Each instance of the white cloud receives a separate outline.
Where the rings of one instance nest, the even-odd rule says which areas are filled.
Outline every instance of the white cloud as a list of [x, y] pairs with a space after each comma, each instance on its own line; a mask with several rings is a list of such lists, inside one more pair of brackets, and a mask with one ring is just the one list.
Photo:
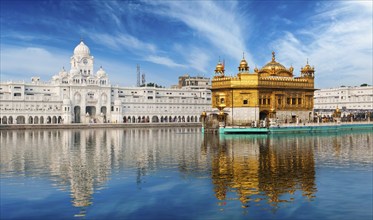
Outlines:
[[132, 86], [136, 85], [136, 66], [134, 65], [122, 62], [115, 61], [111, 59], [106, 59], [101, 57], [99, 58], [95, 58], [95, 69], [98, 69], [101, 65], [105, 71], [108, 75], [110, 82], [113, 85], [126, 86]]
[[[230, 1], [226, 5], [224, 1], [218, 3], [211, 1], [194, 1], [190, 2], [186, 1], [178, 2], [180, 1], [154, 1], [149, 3], [155, 5], [150, 12], [163, 16], [172, 18], [182, 22], [191, 28], [191, 29], [196, 31], [197, 36], [201, 36], [214, 46], [214, 47], [219, 49], [221, 53], [236, 59], [241, 57], [242, 51], [247, 51], [245, 43], [245, 39], [249, 38], [249, 31], [248, 26], [249, 20], [243, 16], [235, 3]], [[253, 60], [251, 55], [247, 55], [249, 60]]]
[[120, 50], [126, 49], [135, 50], [134, 52], [140, 52], [155, 53], [157, 49], [157, 47], [153, 44], [144, 42], [130, 35], [124, 33], [120, 33], [116, 35], [102, 34], [98, 33], [93, 35], [89, 35], [91, 39], [97, 43], [102, 45], [106, 47], [109, 47], [113, 49]]
[[154, 55], [151, 55], [144, 58], [145, 60], [154, 63], [164, 65], [170, 67], [185, 67], [185, 65], [180, 64], [176, 63], [171, 59], [167, 57], [158, 56]]
[[115, 35], [101, 34], [96, 34], [91, 36], [92, 40], [102, 45], [119, 51], [126, 50], [130, 50], [133, 54], [138, 56], [138, 59], [142, 59], [142, 60], [165, 66], [173, 68], [174, 67], [186, 67], [185, 65], [177, 63], [172, 59], [168, 57], [164, 56], [158, 55], [160, 51], [154, 44], [144, 42], [130, 35], [123, 33]]
[[296, 69], [305, 64], [307, 57], [310, 61], [310, 64], [315, 66], [316, 74], [316, 87], [321, 88], [338, 86], [343, 85], [359, 85], [363, 83], [373, 84], [372, 68], [373, 49], [372, 36], [372, 2], [368, 8], [365, 4], [358, 4], [354, 2], [333, 2], [335, 3], [324, 8], [309, 21], [312, 24], [297, 32], [293, 33], [285, 33], [284, 36], [273, 43], [275, 49], [281, 54], [282, 60], [289, 64], [293, 64]]
[[188, 54], [187, 55], [186, 61], [188, 62], [188, 66], [202, 73], [210, 72], [209, 68], [212, 68], [209, 66], [210, 58], [210, 54], [209, 54], [202, 49], [194, 47], [190, 49]]
[[59, 72], [62, 67], [69, 65], [68, 59], [69, 55], [60, 52], [53, 53], [45, 49], [37, 47], [13, 47], [6, 45], [1, 45], [2, 49], [1, 54], [1, 63], [0, 67], [1, 71], [1, 81], [10, 80], [17, 80], [21, 79], [30, 78], [33, 76], [39, 76], [45, 78], [44, 80], [49, 80], [51, 76]]

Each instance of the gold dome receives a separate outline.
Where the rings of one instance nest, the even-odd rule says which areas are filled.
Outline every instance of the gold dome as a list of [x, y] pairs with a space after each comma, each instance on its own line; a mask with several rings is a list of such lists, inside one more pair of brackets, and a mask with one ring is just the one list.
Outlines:
[[224, 65], [220, 62], [220, 58], [219, 61], [217, 65], [216, 66], [215, 72], [216, 74], [220, 74], [224, 75], [225, 70], [224, 69]]
[[315, 70], [314, 67], [311, 67], [308, 62], [308, 58], [307, 60], [307, 64], [303, 67], [301, 69], [301, 76], [304, 77], [309, 77], [314, 78], [314, 74]]
[[242, 59], [240, 63], [240, 67], [243, 68], [248, 66], [248, 65], [245, 59]]
[[223, 70], [223, 65], [219, 62], [216, 67], [216, 71], [220, 71]]
[[272, 52], [272, 61], [268, 62], [265, 66], [263, 66], [261, 70], [268, 70], [272, 71], [274, 70], [275, 72], [279, 70], [286, 70], [286, 68], [281, 64], [275, 61], [275, 52]]
[[247, 61], [245, 59], [244, 54], [243, 52], [243, 57], [238, 68], [239, 71], [248, 71], [249, 69]]
[[301, 72], [305, 72], [314, 71], [314, 67], [311, 67], [308, 62], [308, 58], [307, 60], [307, 64], [305, 65], [306, 66], [301, 68]]

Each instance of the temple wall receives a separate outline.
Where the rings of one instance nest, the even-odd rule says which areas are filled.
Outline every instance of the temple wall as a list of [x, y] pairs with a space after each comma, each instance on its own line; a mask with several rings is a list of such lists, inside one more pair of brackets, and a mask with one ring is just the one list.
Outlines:
[[[226, 122], [228, 126], [229, 125], [239, 125], [246, 125], [251, 124], [251, 122], [255, 120], [259, 120], [259, 108], [257, 107], [245, 107], [239, 108], [241, 107], [235, 107], [232, 113], [232, 108], [226, 108], [225, 107], [224, 112], [228, 113]], [[232, 123], [232, 114], [234, 119]]]
[[296, 119], [297, 117], [299, 121], [300, 119], [302, 123], [305, 122], [312, 121], [313, 117], [312, 115], [312, 111], [308, 110], [288, 110], [286, 111], [277, 111], [276, 114], [276, 119], [281, 123], [283, 123], [288, 122], [286, 123], [295, 122], [296, 124]]

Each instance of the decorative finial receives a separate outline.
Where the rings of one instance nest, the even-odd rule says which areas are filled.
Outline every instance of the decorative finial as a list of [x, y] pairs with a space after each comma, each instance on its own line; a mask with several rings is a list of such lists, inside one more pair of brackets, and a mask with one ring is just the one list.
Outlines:
[[272, 61], [275, 61], [275, 52], [273, 50], [272, 55]]
[[307, 66], [309, 64], [308, 61], [308, 57], [307, 60]]
[[243, 51], [243, 59], [245, 59], [245, 53]]

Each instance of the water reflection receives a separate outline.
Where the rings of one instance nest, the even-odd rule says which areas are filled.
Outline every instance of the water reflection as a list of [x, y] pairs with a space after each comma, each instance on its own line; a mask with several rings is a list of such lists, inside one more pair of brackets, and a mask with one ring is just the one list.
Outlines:
[[150, 172], [155, 173], [161, 170], [169, 172], [177, 171], [180, 176], [187, 178], [196, 178], [201, 177], [211, 179], [212, 191], [207, 193], [213, 194], [222, 209], [231, 201], [239, 201], [244, 210], [255, 205], [264, 206], [268, 204], [276, 211], [282, 204], [291, 203], [300, 198], [310, 201], [317, 199], [317, 168], [331, 166], [347, 167], [352, 166], [363, 167], [371, 167], [372, 163], [373, 132], [319, 135], [237, 136], [219, 136], [211, 134], [202, 135], [199, 128], [181, 128], [175, 129], [165, 128], [163, 129], [115, 129], [4, 131], [0, 131], [1, 147], [1, 178], [11, 178], [19, 176], [48, 178], [53, 181], [55, 187], [70, 192], [72, 206], [81, 208], [78, 216], [84, 216], [86, 208], [92, 205], [95, 192], [105, 189], [110, 178], [123, 172], [133, 172], [138, 189], [142, 188], [145, 176]]
[[[270, 205], [275, 206], [282, 202], [289, 202], [295, 199], [292, 196], [296, 190], [301, 190], [308, 199], [315, 197], [316, 188], [315, 179], [315, 166], [312, 145], [305, 145], [301, 146], [298, 139], [280, 138], [271, 138], [267, 136], [246, 137], [244, 136], [226, 136], [222, 139], [207, 137], [205, 140], [215, 140], [211, 142], [206, 141], [203, 148], [210, 147], [213, 155], [212, 168], [212, 180], [215, 187], [215, 195], [220, 201], [230, 200], [236, 198], [227, 198], [228, 192], [233, 192], [237, 194], [237, 198], [241, 201], [243, 208], [249, 207], [251, 203], [260, 202], [265, 199]], [[225, 201], [220, 204], [224, 205]]]
[[[115, 129], [67, 130], [1, 131], [1, 164], [0, 169], [2, 178], [9, 178], [17, 176], [36, 176], [47, 177], [54, 181], [56, 187], [71, 192], [72, 205], [76, 207], [86, 207], [92, 205], [92, 196], [95, 191], [103, 189], [114, 170], [118, 171], [126, 169], [137, 170], [137, 184], [141, 187], [142, 178], [149, 170], [153, 170], [157, 167], [179, 167], [180, 171], [194, 170], [198, 171], [200, 167], [205, 167], [205, 165], [198, 165], [202, 162], [195, 157], [198, 153], [201, 140], [200, 130], [196, 128], [180, 128], [178, 129]], [[78, 216], [84, 215], [84, 208]]]
[[[202, 145], [202, 151], [212, 155], [212, 181], [214, 185], [215, 195], [222, 206], [226, 205], [226, 201], [239, 199], [243, 208], [251, 207], [254, 203], [260, 203], [264, 200], [276, 210], [280, 203], [286, 203], [294, 201], [296, 191], [301, 192], [302, 197], [311, 202], [316, 196], [317, 191], [316, 178], [316, 163], [320, 166], [339, 166], [343, 167], [356, 165], [369, 168], [372, 164], [372, 141], [373, 133], [360, 133], [306, 135], [302, 134], [295, 135], [265, 135], [253, 136], [229, 135], [221, 137], [211, 134], [207, 134]], [[233, 198], [229, 197], [228, 193], [234, 193]]]

